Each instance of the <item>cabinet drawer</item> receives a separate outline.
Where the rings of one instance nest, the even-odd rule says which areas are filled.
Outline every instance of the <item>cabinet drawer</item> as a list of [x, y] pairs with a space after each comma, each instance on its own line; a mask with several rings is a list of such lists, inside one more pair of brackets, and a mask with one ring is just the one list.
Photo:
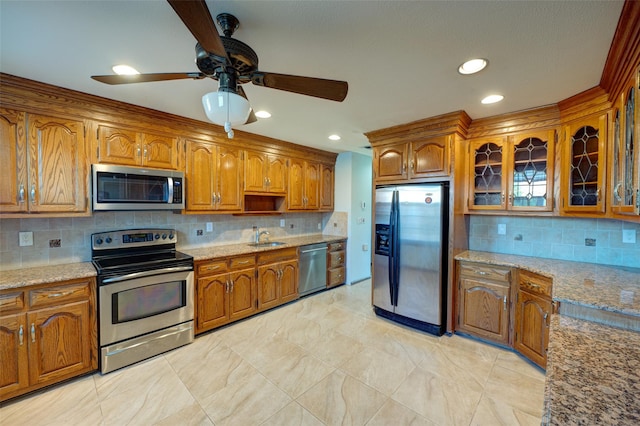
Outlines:
[[460, 262], [459, 267], [460, 275], [463, 276], [488, 279], [508, 283], [510, 280], [510, 274], [511, 270], [509, 268], [505, 268], [483, 264]]
[[85, 299], [89, 299], [91, 293], [88, 282], [83, 282], [75, 284], [38, 289], [29, 291], [29, 304], [31, 308], [35, 308], [43, 306], [49, 306], [53, 304], [58, 304]]
[[251, 255], [252, 256], [242, 256], [231, 258], [229, 261], [229, 265], [230, 269], [236, 269], [250, 267], [255, 265], [256, 261], [255, 256]]
[[226, 272], [228, 271], [227, 262], [224, 258], [221, 260], [217, 260], [203, 263], [196, 265], [196, 271], [198, 276], [201, 276]]
[[528, 291], [528, 292], [547, 296], [551, 297], [552, 283], [551, 278], [547, 277], [531, 272], [523, 270], [519, 270], [519, 289]]
[[331, 252], [336, 251], [343, 250], [346, 248], [346, 244], [343, 242], [336, 242], [328, 245], [328, 251]]
[[338, 252], [333, 252], [329, 253], [329, 262], [328, 266], [329, 268], [333, 268], [339, 266], [344, 265], [345, 261], [345, 251], [336, 251]]
[[329, 287], [344, 283], [345, 281], [345, 269], [344, 267], [340, 267], [338, 268], [330, 269], [328, 272], [328, 281], [327, 286]]
[[262, 265], [272, 263], [290, 260], [296, 260], [298, 257], [297, 248], [293, 247], [284, 249], [269, 251], [258, 254], [258, 264]]
[[24, 293], [25, 292], [19, 291], [17, 292], [7, 293], [0, 295], [0, 313], [4, 314], [12, 312], [18, 312], [22, 311], [25, 306]]

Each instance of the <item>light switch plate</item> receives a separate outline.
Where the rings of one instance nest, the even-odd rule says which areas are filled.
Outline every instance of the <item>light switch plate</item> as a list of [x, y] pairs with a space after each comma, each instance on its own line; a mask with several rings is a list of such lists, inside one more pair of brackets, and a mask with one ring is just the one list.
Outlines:
[[623, 229], [622, 232], [622, 242], [624, 243], [628, 243], [635, 244], [636, 242], [636, 230], [630, 229]]
[[285, 227], [285, 219], [280, 219], [280, 227]]
[[19, 232], [19, 246], [32, 246], [33, 244], [33, 232]]
[[213, 226], [212, 222], [206, 222], [206, 232], [213, 232]]
[[498, 235], [506, 235], [506, 224], [498, 224]]

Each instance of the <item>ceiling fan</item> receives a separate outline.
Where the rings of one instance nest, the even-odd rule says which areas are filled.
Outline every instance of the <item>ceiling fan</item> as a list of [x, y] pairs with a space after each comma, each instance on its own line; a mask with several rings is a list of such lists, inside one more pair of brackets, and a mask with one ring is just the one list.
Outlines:
[[239, 25], [238, 18], [228, 13], [218, 14], [216, 19], [224, 35], [219, 35], [205, 0], [167, 0], [176, 13], [196, 39], [196, 62], [199, 72], [168, 73], [156, 73], [129, 75], [109, 75], [91, 76], [92, 79], [108, 84], [122, 84], [187, 79], [196, 79], [211, 78], [219, 81], [219, 88], [217, 92], [206, 93], [203, 97], [203, 105], [209, 119], [215, 123], [224, 126], [230, 138], [233, 137], [232, 125], [247, 124], [258, 120], [249, 105], [247, 97], [241, 85], [250, 82], [256, 85], [340, 102], [345, 99], [348, 89], [348, 82], [259, 71], [257, 53], [246, 44], [231, 37]]

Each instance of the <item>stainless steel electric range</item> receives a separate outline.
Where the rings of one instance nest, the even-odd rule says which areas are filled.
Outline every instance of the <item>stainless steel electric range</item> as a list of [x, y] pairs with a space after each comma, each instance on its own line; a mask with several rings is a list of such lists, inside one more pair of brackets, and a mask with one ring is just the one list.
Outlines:
[[194, 341], [194, 283], [193, 258], [176, 250], [177, 235], [174, 229], [136, 229], [96, 233], [91, 235], [92, 261], [98, 272], [98, 307], [100, 362], [100, 371], [104, 374]]

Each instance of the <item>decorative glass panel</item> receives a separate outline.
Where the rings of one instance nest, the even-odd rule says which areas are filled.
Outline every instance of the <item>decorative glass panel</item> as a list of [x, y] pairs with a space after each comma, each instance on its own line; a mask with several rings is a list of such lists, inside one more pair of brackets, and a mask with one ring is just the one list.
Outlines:
[[474, 204], [480, 206], [500, 206], [502, 202], [502, 147], [492, 143], [488, 143], [480, 146], [475, 152], [474, 185]]
[[572, 137], [571, 141], [572, 155], [572, 160], [570, 172], [570, 204], [576, 206], [595, 206], [598, 202], [598, 168], [599, 130], [589, 126], [583, 126]]
[[543, 141], [538, 138], [526, 138], [514, 146], [514, 160], [513, 183], [512, 205], [516, 207], [542, 207], [546, 206], [547, 198], [547, 141]]
[[613, 160], [613, 175], [615, 184], [612, 192], [613, 200], [613, 205], [619, 205], [622, 200], [621, 189], [622, 184], [620, 180], [620, 152], [621, 148], [620, 121], [621, 121], [620, 110], [615, 109], [614, 124], [613, 147], [614, 151]]
[[634, 130], [635, 124], [634, 120], [635, 116], [635, 89], [633, 86], [629, 91], [625, 107], [625, 128], [624, 171], [623, 180], [624, 184], [623, 205], [628, 206], [633, 205], [633, 200], [634, 184], [633, 180], [635, 151]]

